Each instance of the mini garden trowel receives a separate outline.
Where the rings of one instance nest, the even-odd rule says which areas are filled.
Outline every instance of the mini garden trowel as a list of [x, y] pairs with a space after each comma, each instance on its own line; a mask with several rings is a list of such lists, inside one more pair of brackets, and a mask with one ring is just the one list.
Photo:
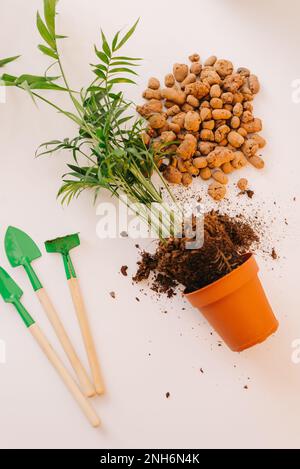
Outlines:
[[73, 263], [72, 262], [69, 251], [74, 248], [80, 245], [79, 235], [77, 233], [45, 242], [45, 246], [48, 253], [58, 253], [62, 254], [66, 274], [73, 302], [76, 312], [87, 354], [97, 394], [103, 394], [105, 390], [95, 346], [89, 324], [88, 318], [80, 288]]
[[20, 300], [22, 296], [23, 292], [20, 288], [8, 274], [5, 270], [0, 267], [0, 293], [6, 303], [10, 303], [14, 305], [26, 326], [58, 373], [73, 396], [92, 425], [96, 427], [100, 425], [100, 421], [92, 406], [83, 394], [71, 376], [39, 327], [35, 321], [23, 305]]
[[46, 291], [43, 287], [31, 264], [32, 261], [38, 258], [42, 255], [36, 243], [24, 232], [14, 227], [8, 227], [5, 238], [5, 248], [8, 259], [12, 267], [23, 266], [28, 275], [33, 288], [56, 333], [73, 368], [78, 378], [84, 393], [89, 397], [95, 395], [95, 390], [82, 364], [58, 315]]

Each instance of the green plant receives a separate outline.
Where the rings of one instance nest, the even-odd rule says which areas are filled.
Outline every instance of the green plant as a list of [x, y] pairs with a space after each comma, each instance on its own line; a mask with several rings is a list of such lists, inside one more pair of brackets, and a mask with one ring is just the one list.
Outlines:
[[[58, 194], [64, 202], [68, 203], [86, 189], [93, 189], [96, 198], [100, 189], [107, 189], [114, 196], [120, 197], [126, 194], [129, 205], [138, 203], [138, 214], [148, 225], [152, 214], [151, 223], [160, 235], [165, 220], [153, 206], [155, 203], [163, 206], [173, 220], [176, 215], [164, 205], [161, 190], [156, 188], [151, 178], [154, 172], [158, 175], [161, 184], [175, 203], [174, 197], [158, 171], [152, 149], [145, 146], [141, 135], [145, 125], [143, 119], [137, 119], [132, 113], [133, 103], [125, 99], [122, 91], [115, 91], [115, 86], [121, 84], [134, 84], [135, 71], [141, 59], [121, 55], [120, 50], [133, 34], [137, 26], [138, 20], [123, 37], [119, 30], [110, 44], [101, 30], [102, 45], [100, 51], [95, 45], [95, 53], [99, 63], [91, 66], [95, 77], [88, 87], [79, 91], [73, 90], [70, 86], [64, 71], [59, 50], [59, 41], [67, 37], [57, 34], [55, 21], [57, 0], [43, 0], [44, 8], [44, 19], [38, 11], [36, 25], [44, 43], [37, 46], [41, 52], [54, 60], [42, 76], [23, 74], [18, 77], [4, 73], [0, 79], [5, 86], [13, 86], [28, 92], [34, 102], [41, 100], [76, 123], [79, 129], [76, 137], [47, 142], [41, 145], [37, 152], [37, 156], [45, 155], [61, 150], [68, 150], [72, 152], [73, 164], [68, 164], [69, 172], [63, 176], [63, 183]], [[68, 93], [73, 107], [72, 111], [63, 109], [57, 104], [45, 97], [44, 90], [51, 90]], [[3, 66], [19, 57], [17, 56], [0, 61], [0, 66]], [[58, 69], [58, 75], [51, 76], [47, 73], [54, 68]]]

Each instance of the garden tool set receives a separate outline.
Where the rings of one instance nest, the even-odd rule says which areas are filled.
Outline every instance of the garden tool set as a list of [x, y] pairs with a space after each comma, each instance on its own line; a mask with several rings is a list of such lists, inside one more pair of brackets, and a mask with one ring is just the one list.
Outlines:
[[104, 384], [94, 343], [83, 299], [69, 251], [80, 244], [79, 234], [74, 234], [53, 240], [45, 243], [47, 252], [58, 252], [62, 254], [67, 278], [87, 354], [93, 380], [92, 382], [80, 360], [60, 318], [50, 298], [31, 263], [43, 255], [36, 244], [26, 233], [15, 227], [8, 227], [5, 238], [5, 250], [9, 261], [12, 267], [23, 266], [31, 283], [32, 287], [40, 302], [66, 354], [78, 380], [79, 386], [75, 381], [35, 321], [20, 301], [23, 292], [4, 269], [0, 267], [0, 293], [6, 303], [10, 303], [14, 305], [26, 326], [54, 367], [92, 425], [96, 427], [100, 425], [100, 420], [87, 398], [95, 395], [104, 393]]
[[73, 234], [68, 236], [48, 241], [44, 244], [48, 253], [60, 253], [62, 256], [68, 283], [72, 299], [76, 312], [86, 350], [97, 394], [102, 394], [104, 391], [104, 386], [97, 355], [88, 320], [87, 313], [78, 281], [75, 271], [69, 252], [72, 249], [80, 245], [79, 234]]

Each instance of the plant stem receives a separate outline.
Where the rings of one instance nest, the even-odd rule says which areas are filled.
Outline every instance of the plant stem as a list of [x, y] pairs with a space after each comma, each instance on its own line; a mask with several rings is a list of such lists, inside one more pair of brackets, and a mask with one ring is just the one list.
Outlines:
[[[64, 114], [65, 115], [66, 115], [78, 125], [78, 123], [77, 119], [72, 118], [72, 116], [66, 111], [65, 111], [55, 104], [50, 101], [44, 97], [35, 92], [32, 92], [32, 95], [37, 98], [49, 105], [55, 109], [59, 112]], [[19, 86], [16, 86], [20, 89], [24, 89]]]
[[82, 110], [81, 109], [78, 105], [79, 104], [76, 99], [75, 99], [71, 90], [68, 83], [61, 61], [59, 53], [57, 49], [57, 42], [56, 44], [56, 49], [58, 60], [59, 69], [60, 69], [62, 76], [63, 80], [68, 91], [70, 97], [78, 114], [81, 119], [83, 118]]

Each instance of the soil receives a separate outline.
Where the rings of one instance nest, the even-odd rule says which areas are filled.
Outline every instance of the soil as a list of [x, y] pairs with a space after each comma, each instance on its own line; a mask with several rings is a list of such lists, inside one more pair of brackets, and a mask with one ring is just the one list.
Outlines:
[[158, 272], [155, 276], [153, 283], [151, 287], [152, 290], [158, 293], [166, 293], [169, 298], [173, 297], [175, 294], [175, 289], [173, 289], [177, 286], [177, 282], [173, 279], [170, 276], [159, 273]]
[[246, 193], [249, 198], [250, 198], [251, 200], [254, 195], [254, 191], [249, 189], [245, 191], [247, 192]]
[[247, 189], [243, 191], [241, 191], [237, 194], [240, 195], [247, 195], [248, 197], [248, 198], [252, 199], [254, 195], [255, 194], [253, 190]]
[[141, 252], [141, 259], [138, 263], [138, 271], [132, 280], [139, 282], [149, 278], [151, 272], [155, 273], [152, 288], [157, 292], [167, 292], [168, 296], [173, 296], [176, 285], [180, 284], [184, 286], [186, 293], [192, 292], [212, 283], [232, 271], [244, 262], [245, 254], [249, 252], [252, 246], [259, 241], [259, 237], [252, 227], [241, 215], [231, 216], [213, 210], [205, 214], [204, 223], [204, 242], [203, 247], [196, 249], [186, 249], [187, 238], [172, 238], [159, 242], [156, 252], [152, 255], [145, 251]]
[[127, 276], [128, 275], [127, 270], [128, 272], [128, 267], [127, 265], [123, 265], [120, 270], [120, 272], [121, 272], [123, 276]]

